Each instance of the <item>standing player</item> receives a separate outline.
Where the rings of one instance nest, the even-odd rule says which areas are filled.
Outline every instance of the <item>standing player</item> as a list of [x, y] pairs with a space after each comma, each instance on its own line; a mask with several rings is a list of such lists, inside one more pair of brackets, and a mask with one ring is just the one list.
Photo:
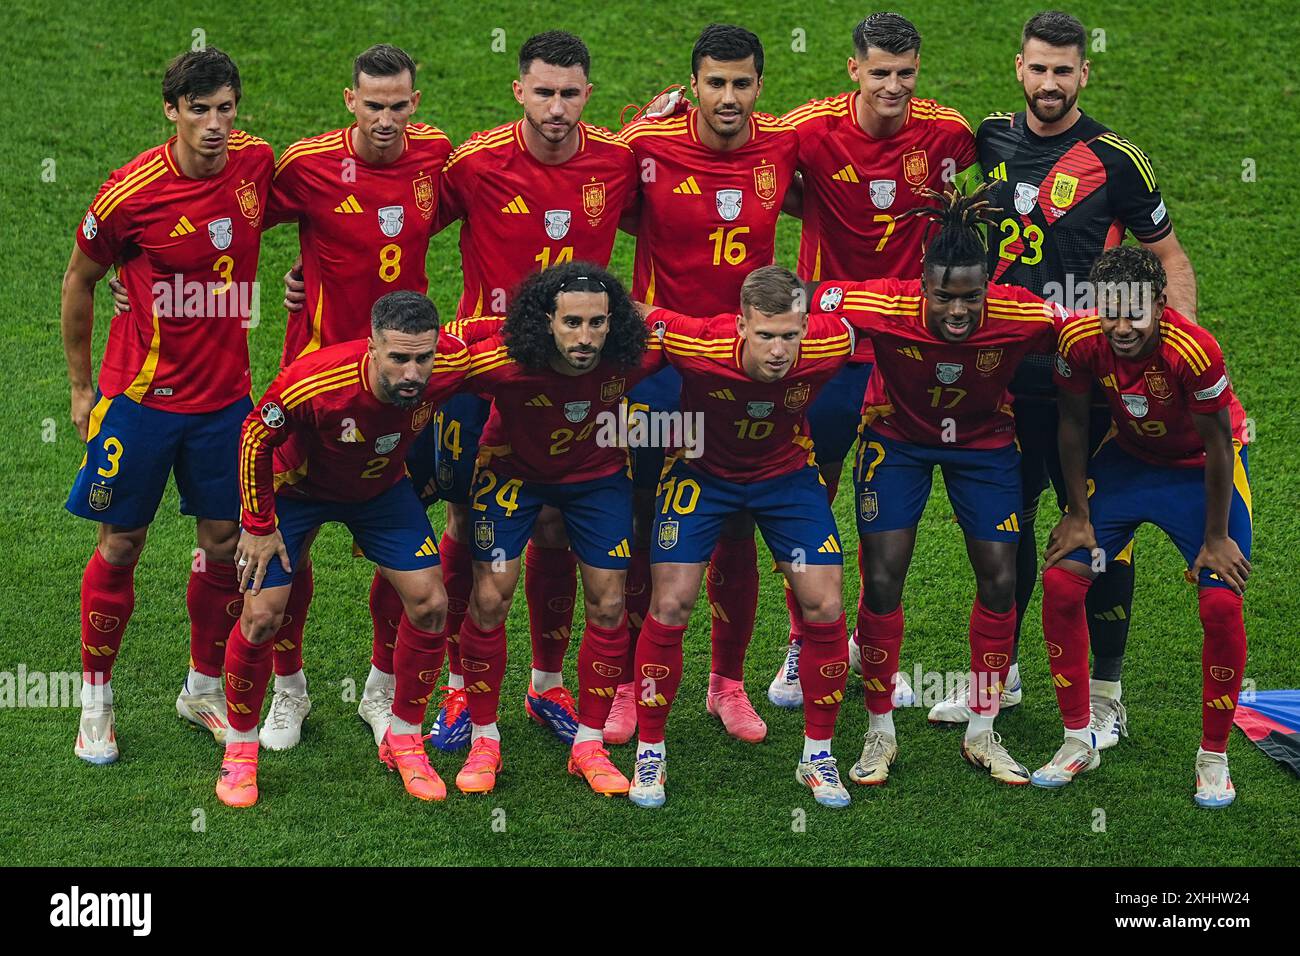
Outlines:
[[[831, 98], [815, 100], [790, 112], [783, 119], [799, 130], [799, 170], [785, 208], [803, 218], [798, 273], [802, 280], [816, 283], [828, 277], [916, 279], [921, 271], [925, 222], [901, 215], [916, 206], [916, 194], [925, 189], [940, 191], [952, 183], [978, 177], [973, 133], [960, 112], [914, 95], [920, 64], [921, 35], [910, 21], [895, 13], [874, 13], [856, 25], [847, 70], [857, 89]], [[808, 410], [822, 474], [833, 500], [848, 451], [852, 448], [874, 355], [868, 341]], [[797, 677], [802, 630], [797, 603], [787, 587], [791, 640], [784, 660], [767, 692], [776, 706], [799, 707], [803, 698]], [[894, 690], [901, 699], [910, 699], [910, 690], [900, 672]], [[857, 664], [856, 642], [851, 639], [850, 662]]]
[[853, 350], [854, 335], [840, 316], [807, 316], [801, 284], [790, 271], [770, 265], [753, 271], [744, 281], [740, 295], [741, 312], [696, 319], [662, 309], [650, 309], [646, 321], [663, 325], [663, 354], [682, 374], [682, 413], [703, 421], [703, 455], [694, 461], [675, 451], [666, 461], [659, 485], [655, 521], [651, 603], [635, 652], [639, 737], [630, 799], [642, 807], [658, 807], [665, 802], [666, 765], [665, 724], [683, 674], [683, 639], [709, 559], [726, 518], [742, 510], [750, 512], [798, 599], [805, 620], [804, 685], [808, 691], [803, 749], [795, 779], [811, 789], [818, 803], [838, 808], [850, 804], [831, 751], [834, 726], [845, 687], [847, 644], [842, 603], [842, 548], [806, 424], [806, 409], [820, 388], [838, 372]]
[[[1028, 108], [1016, 114], [1002, 113], [987, 117], [976, 132], [979, 161], [990, 184], [992, 205], [1004, 210], [989, 240], [990, 275], [993, 282], [1018, 285], [1071, 308], [1070, 291], [1081, 289], [1091, 266], [1106, 246], [1118, 244], [1126, 229], [1159, 257], [1169, 277], [1168, 300], [1182, 315], [1195, 322], [1196, 291], [1193, 270], [1177, 239], [1147, 156], [1137, 147], [1081, 111], [1077, 100], [1089, 77], [1085, 29], [1076, 18], [1061, 12], [1044, 12], [1026, 22], [1015, 66]], [[1064, 505], [1056, 438], [1057, 415], [1048, 354], [1030, 355], [1012, 386], [1022, 441], [1022, 482], [1025, 499], [1020, 515], [1022, 534], [1017, 557], [1017, 635], [1037, 577], [1037, 555], [1033, 530], [1039, 496], [1050, 479], [1057, 488], [1058, 504]], [[1133, 572], [1130, 554], [1112, 563], [1089, 593], [1089, 625], [1096, 661], [1092, 691], [1095, 725], [1103, 748], [1116, 743], [1127, 722], [1120, 700], [1120, 672], [1132, 605]], [[930, 711], [932, 722], [962, 722], [967, 714], [959, 692]], [[1018, 703], [1021, 694], [1018, 667], [1012, 664], [1006, 694]], [[1094, 445], [1108, 426], [1108, 416], [1101, 410], [1094, 414]]]
[[1007, 388], [1022, 357], [1056, 339], [1055, 312], [1038, 297], [1017, 287], [989, 286], [982, 225], [988, 210], [983, 186], [969, 196], [955, 190], [940, 196], [942, 209], [917, 211], [943, 224], [927, 248], [921, 281], [876, 280], [821, 286], [821, 296], [842, 300], [846, 317], [875, 342], [877, 363], [865, 397], [854, 485], [862, 588], [856, 633], [870, 719], [861, 755], [848, 776], [859, 784], [884, 785], [897, 752], [890, 679], [897, 671], [904, 627], [902, 592], [936, 465], [942, 469], [948, 495], [963, 531], [977, 587], [970, 619], [970, 716], [962, 746], [963, 757], [1001, 782], [1023, 786], [1029, 772], [1010, 755], [993, 729], [1014, 638], [1015, 555], [1019, 533], [1019, 452]]
[[[1166, 276], [1158, 256], [1150, 250], [1123, 246], [1103, 253], [1090, 274], [1098, 289], [1098, 315], [1072, 320], [1061, 332], [1055, 376], [1060, 390], [1060, 454], [1069, 510], [1052, 533], [1045, 556], [1043, 626], [1052, 674], [1065, 727], [1065, 742], [1049, 763], [1033, 774], [1033, 784], [1054, 789], [1100, 764], [1100, 745], [1090, 720], [1085, 600], [1096, 576], [1097, 552], [1112, 562], [1143, 522], [1150, 522], [1168, 533], [1189, 565], [1188, 579], [1196, 581], [1203, 632], [1203, 734], [1196, 758], [1195, 802], [1202, 807], [1224, 807], [1236, 799], [1225, 756], [1247, 654], [1241, 597], [1251, 570], [1251, 502], [1245, 446], [1244, 412], [1230, 385], [1220, 347], [1212, 335], [1167, 306]], [[1088, 461], [1088, 400], [1094, 385], [1103, 388], [1114, 424], [1100, 450]]]
[[[758, 37], [739, 26], [713, 24], [703, 29], [692, 51], [691, 89], [699, 106], [668, 119], [632, 123], [621, 134], [634, 150], [642, 176], [632, 296], [640, 301], [694, 316], [735, 310], [744, 278], [753, 270], [774, 261], [776, 223], [797, 163], [799, 136], [791, 126], [754, 110], [762, 89], [763, 49]], [[717, 538], [708, 574], [713, 659], [706, 706], [734, 737], [754, 743], [765, 738], [767, 726], [754, 710], [743, 688], [744, 655], [753, 630], [758, 590], [757, 557], [752, 519], [738, 513]], [[629, 577], [629, 590], [641, 595], [640, 614], [647, 605], [652, 491], [663, 463], [662, 449], [643, 449], [636, 452], [635, 479], [639, 488], [637, 547]], [[681, 386], [677, 372], [668, 369], [637, 390], [632, 399], [652, 412], [676, 409]], [[638, 710], [626, 706], [637, 696], [631, 680], [620, 686], [619, 724], [611, 728], [610, 740], [629, 740]]]
[[[589, 51], [579, 36], [554, 30], [528, 38], [519, 52], [519, 77], [513, 84], [514, 97], [524, 110], [521, 120], [474, 135], [454, 152], [446, 167], [438, 227], [459, 219], [464, 286], [457, 316], [504, 315], [520, 280], [551, 265], [583, 261], [607, 265], [621, 218], [636, 198], [636, 171], [631, 150], [607, 131], [580, 120], [591, 92]], [[491, 403], [474, 395], [459, 395], [439, 413], [437, 492], [447, 503], [447, 525], [441, 544], [450, 615], [450, 684], [453, 689], [433, 724], [430, 741], [442, 749], [456, 750], [469, 742], [470, 722], [456, 642], [473, 583], [469, 543], [471, 482], [479, 437]], [[536, 535], [527, 548], [525, 586], [533, 651], [532, 677], [524, 705], [528, 714], [571, 744], [577, 723], [576, 703], [563, 684], [562, 667], [569, 640], [576, 590], [575, 559], [554, 509], [544, 508]], [[421, 448], [412, 473], [428, 472], [431, 459]]]
[[344, 522], [367, 557], [378, 565], [404, 601], [394, 656], [395, 694], [391, 720], [379, 745], [379, 758], [401, 774], [406, 791], [423, 800], [442, 800], [447, 792], [424, 752], [420, 725], [440, 671], [446, 638], [446, 605], [433, 529], [405, 471], [405, 451], [432, 419], [433, 408], [460, 386], [469, 362], [463, 342], [451, 335], [439, 335], [437, 310], [425, 296], [408, 290], [386, 294], [373, 305], [370, 339], [341, 343], [310, 352], [282, 371], [245, 421], [238, 457], [243, 529], [238, 546], [241, 591], [247, 586], [242, 614], [231, 630], [225, 652], [226, 698], [231, 721], [216, 795], [230, 807], [248, 807], [257, 801], [258, 721], [272, 667], [271, 640], [280, 626], [304, 543], [327, 521]]
[[498, 710], [506, 657], [505, 623], [521, 569], [520, 556], [542, 506], [548, 505], [560, 511], [583, 578], [586, 624], [578, 659], [579, 704], [568, 769], [583, 776], [595, 792], [608, 796], [626, 794], [629, 782], [610, 761], [601, 736], [627, 656], [628, 631], [624, 609], [624, 588], [631, 533], [631, 486], [626, 449], [607, 439], [629, 387], [654, 370], [661, 359], [657, 341], [647, 348], [647, 330], [616, 279], [597, 266], [579, 262], [554, 266], [527, 280], [517, 293], [502, 335], [472, 345], [467, 387], [493, 395], [493, 410], [484, 431], [469, 503], [473, 518], [473, 588], [469, 612], [461, 626], [461, 657], [472, 724], [471, 751], [455, 782], [467, 794], [492, 791], [502, 765]]
[[[110, 674], [134, 606], [134, 571], [170, 472], [175, 472], [183, 513], [195, 516], [198, 554], [185, 596], [191, 624], [190, 670], [176, 705], [178, 714], [224, 738], [227, 718], [221, 688], [222, 642], [240, 595], [233, 560], [238, 530], [236, 467], [239, 427], [251, 404], [247, 331], [253, 313], [257, 264], [274, 160], [271, 148], [263, 141], [233, 128], [242, 91], [238, 68], [224, 52], [211, 48], [182, 54], [169, 64], [162, 83], [163, 113], [176, 128], [175, 136], [114, 172], [100, 190], [83, 220], [63, 282], [61, 324], [71, 386], [71, 416], [87, 450], [66, 504], [68, 511], [98, 523], [98, 543], [83, 575], [81, 596], [82, 712], [75, 753], [91, 763], [111, 763], [118, 758]], [[125, 287], [129, 310], [113, 319], [96, 388], [92, 383], [90, 350], [95, 286], [114, 265]]]

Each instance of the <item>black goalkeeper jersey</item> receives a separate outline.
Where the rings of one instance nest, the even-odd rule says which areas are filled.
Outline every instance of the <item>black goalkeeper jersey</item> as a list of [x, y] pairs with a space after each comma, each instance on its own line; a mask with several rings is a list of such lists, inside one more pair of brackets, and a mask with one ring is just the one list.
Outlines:
[[[1169, 235], [1173, 227], [1148, 158], [1142, 151], [1084, 113], [1070, 129], [1051, 137], [1039, 137], [1027, 127], [1025, 112], [992, 114], [980, 124], [976, 136], [978, 159], [990, 187], [991, 206], [1002, 210], [989, 230], [990, 282], [1021, 286], [1072, 309], [1080, 306], [1079, 291], [1101, 251], [1122, 241], [1125, 229], [1147, 244]], [[1011, 388], [1018, 395], [1054, 395], [1050, 372], [1050, 356], [1028, 356]]]

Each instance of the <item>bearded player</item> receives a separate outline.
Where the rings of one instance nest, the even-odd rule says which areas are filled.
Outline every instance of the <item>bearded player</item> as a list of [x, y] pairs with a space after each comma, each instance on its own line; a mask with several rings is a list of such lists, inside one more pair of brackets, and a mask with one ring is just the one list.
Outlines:
[[663, 328], [663, 353], [682, 375], [682, 415], [703, 421], [702, 456], [692, 459], [675, 450], [664, 464], [656, 504], [651, 603], [635, 652], [639, 736], [630, 800], [643, 807], [659, 807], [665, 802], [666, 768], [665, 726], [683, 674], [683, 639], [706, 569], [724, 522], [736, 512], [749, 511], [798, 599], [806, 624], [803, 681], [808, 693], [803, 750], [796, 767], [796, 780], [811, 789], [818, 804], [839, 808], [850, 804], [832, 753], [832, 739], [848, 668], [842, 596], [842, 547], [808, 432], [805, 411], [819, 389], [840, 370], [855, 346], [852, 331], [840, 316], [806, 314], [804, 290], [793, 273], [775, 265], [754, 270], [744, 281], [739, 298], [741, 312], [700, 319], [648, 307], [647, 321]]
[[[714, 24], [703, 29], [692, 51], [691, 89], [699, 105], [669, 119], [638, 121], [621, 133], [635, 152], [638, 168], [649, 171], [642, 177], [632, 295], [641, 302], [695, 316], [735, 311], [744, 279], [754, 268], [773, 263], [777, 217], [796, 166], [799, 138], [792, 127], [754, 109], [763, 81], [763, 48], [756, 35], [738, 26]], [[712, 619], [712, 663], [706, 705], [731, 735], [748, 742], [761, 742], [768, 730], [745, 694], [743, 664], [754, 623], [758, 589], [757, 556], [752, 519], [738, 512], [716, 538], [707, 580]], [[653, 494], [663, 462], [663, 449], [647, 448], [635, 452], [634, 475], [638, 487], [637, 536], [627, 589], [640, 600], [628, 611], [633, 622], [648, 609]], [[677, 370], [667, 369], [636, 391], [632, 400], [650, 413], [676, 410], [681, 387]], [[607, 737], [612, 741], [630, 740], [640, 708], [631, 706], [638, 696], [631, 680], [621, 686]]]
[[601, 268], [582, 262], [554, 266], [525, 281], [514, 300], [501, 337], [475, 342], [465, 387], [493, 395], [493, 409], [484, 430], [469, 503], [472, 516], [474, 584], [468, 614], [461, 626], [461, 657], [472, 724], [471, 750], [455, 782], [464, 793], [491, 792], [503, 764], [497, 717], [506, 657], [505, 623], [521, 570], [520, 557], [543, 505], [559, 511], [582, 575], [587, 623], [578, 654], [579, 711], [568, 763], [569, 773], [583, 776], [595, 792], [608, 796], [627, 794], [628, 782], [609, 759], [601, 737], [620, 675], [627, 664], [628, 631], [624, 607], [625, 575], [630, 556], [632, 490], [626, 450], [609, 439], [628, 389], [659, 366], [658, 342], [647, 347], [647, 330], [617, 281]]
[[[814, 100], [782, 117], [799, 131], [798, 172], [784, 208], [802, 219], [798, 274], [804, 281], [817, 283], [828, 277], [913, 280], [921, 275], [925, 222], [903, 214], [916, 206], [921, 189], [942, 190], [952, 183], [978, 178], [974, 136], [962, 115], [954, 109], [914, 96], [920, 68], [921, 35], [910, 21], [895, 13], [872, 13], [854, 28], [847, 70], [857, 89], [831, 98]], [[833, 500], [847, 455], [857, 436], [857, 424], [874, 357], [868, 340], [839, 375], [825, 387], [808, 413], [821, 471]], [[797, 603], [787, 588], [791, 640], [785, 658], [767, 692], [776, 706], [797, 707], [803, 701], [797, 673], [803, 633]], [[895, 700], [914, 699], [901, 672], [895, 677]], [[859, 671], [856, 639], [850, 638], [850, 664]]]
[[[170, 473], [175, 473], [182, 513], [195, 517], [198, 552], [185, 597], [190, 619], [190, 669], [176, 706], [179, 715], [223, 739], [227, 726], [221, 686], [222, 646], [239, 593], [234, 560], [239, 510], [235, 472], [240, 424], [251, 406], [247, 330], [251, 324], [257, 264], [274, 160], [268, 144], [234, 128], [242, 88], [238, 68], [224, 52], [210, 48], [183, 54], [170, 63], [162, 80], [163, 114], [176, 128], [175, 135], [114, 172], [100, 189], [82, 223], [63, 282], [61, 325], [71, 387], [71, 417], [87, 449], [65, 507], [72, 513], [98, 523], [98, 542], [83, 576], [81, 593], [82, 713], [74, 752], [89, 763], [106, 764], [118, 760], [111, 672], [134, 607], [134, 572]], [[125, 287], [127, 310], [112, 321], [97, 384], [92, 383], [91, 354], [94, 288], [114, 266]]]
[[378, 747], [380, 760], [400, 773], [407, 792], [422, 800], [443, 800], [447, 790], [425, 756], [421, 725], [440, 672], [446, 640], [446, 604], [434, 534], [425, 511], [405, 471], [405, 454], [414, 438], [430, 424], [434, 407], [460, 387], [469, 363], [464, 344], [453, 335], [439, 334], [437, 311], [427, 297], [408, 290], [383, 295], [373, 306], [370, 338], [314, 350], [283, 369], [245, 421], [238, 458], [243, 527], [237, 551], [241, 590], [246, 588], [242, 613], [227, 641], [225, 663], [230, 728], [216, 792], [222, 802], [233, 807], [249, 807], [258, 800], [258, 721], [272, 668], [271, 641], [282, 622], [296, 568], [307, 540], [326, 522], [344, 523], [367, 558], [376, 563], [404, 601], [394, 658], [395, 690], [391, 721]]
[[968, 197], [955, 189], [939, 197], [941, 208], [920, 207], [916, 216], [942, 225], [927, 247], [920, 281], [876, 280], [820, 286], [819, 296], [843, 300], [842, 309], [858, 331], [873, 339], [877, 363], [865, 397], [854, 483], [862, 593], [856, 630], [870, 721], [860, 758], [848, 774], [857, 784], [884, 785], [898, 752], [890, 680], [896, 672], [904, 632], [903, 589], [936, 465], [942, 470], [946, 490], [962, 529], [977, 587], [969, 624], [970, 672], [965, 683], [971, 712], [961, 750], [966, 760], [1005, 784], [1024, 785], [1029, 772], [1012, 757], [993, 728], [1014, 642], [1016, 550], [1020, 529], [1019, 448], [1007, 388], [1023, 356], [1054, 341], [1061, 310], [1018, 287], [989, 285], [982, 225], [990, 214], [982, 186]]
[[[1060, 452], [1069, 509], [1051, 535], [1044, 559], [1043, 628], [1066, 739], [1051, 761], [1032, 775], [1034, 785], [1058, 789], [1101, 763], [1097, 735], [1090, 725], [1086, 596], [1099, 570], [1115, 559], [1142, 523], [1152, 523], [1169, 535], [1188, 563], [1187, 578], [1198, 585], [1199, 612], [1203, 628], [1202, 738], [1196, 756], [1195, 804], [1209, 808], [1227, 807], [1236, 798], [1225, 755], [1246, 660], [1242, 597], [1250, 572], [1252, 526], [1244, 412], [1233, 391], [1216, 338], [1168, 306], [1167, 278], [1158, 256], [1147, 248], [1121, 247], [1103, 253], [1089, 276], [1098, 289], [1098, 314], [1077, 318], [1061, 330], [1055, 376], [1059, 388]], [[1110, 435], [1090, 461], [1088, 457], [1089, 395], [1095, 383], [1102, 386], [1114, 422]]]

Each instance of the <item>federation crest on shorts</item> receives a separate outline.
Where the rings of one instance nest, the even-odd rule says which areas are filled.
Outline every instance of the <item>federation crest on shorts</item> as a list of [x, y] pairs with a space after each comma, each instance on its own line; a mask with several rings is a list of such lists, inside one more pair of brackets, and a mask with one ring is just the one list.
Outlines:
[[774, 409], [774, 402], [752, 401], [747, 403], [746, 409], [749, 417], [756, 419], [763, 419], [768, 417]]
[[674, 519], [668, 519], [660, 522], [658, 533], [658, 541], [659, 547], [665, 550], [671, 549], [678, 543], [679, 537], [679, 522]]
[[617, 378], [602, 383], [600, 398], [603, 403], [611, 403], [617, 401], [623, 396], [626, 386], [626, 382], [625, 378]]
[[589, 413], [591, 401], [579, 401], [577, 402], [567, 402], [564, 406], [564, 413], [567, 420], [572, 423], [578, 423], [584, 421]]
[[254, 222], [259, 218], [260, 210], [260, 203], [255, 182], [247, 182], [236, 189], [236, 195], [242, 215], [249, 220]]
[[1143, 418], [1148, 414], [1149, 406], [1147, 397], [1143, 395], [1139, 395], [1123, 394], [1121, 397], [1126, 408], [1130, 414], [1135, 418]]
[[544, 225], [547, 236], [553, 240], [561, 240], [568, 234], [571, 222], [572, 215], [570, 210], [562, 210], [557, 209], [544, 211]]
[[582, 193], [583, 207], [585, 214], [592, 219], [599, 217], [605, 209], [606, 199], [605, 184], [601, 182], [594, 182], [583, 185]]
[[1003, 353], [1003, 349], [999, 348], [987, 348], [978, 350], [976, 365], [978, 371], [984, 373], [992, 372], [999, 366]]
[[431, 214], [434, 203], [434, 188], [431, 176], [426, 174], [416, 178], [412, 182], [414, 197], [417, 207], [426, 218]]
[[928, 177], [928, 158], [925, 149], [918, 149], [903, 155], [903, 171], [905, 180], [912, 186], [919, 186], [925, 183]]
[[93, 510], [98, 511], [102, 511], [108, 508], [111, 502], [112, 494], [112, 488], [106, 484], [100, 483], [93, 483], [89, 491], [88, 500], [89, 507]]
[[1017, 212], [1022, 215], [1029, 215], [1038, 202], [1039, 187], [1028, 183], [1016, 183], [1014, 197], [1014, 205]]
[[271, 428], [277, 428], [282, 427], [285, 421], [285, 416], [281, 408], [275, 402], [267, 402], [261, 409], [260, 416], [264, 424]]
[[838, 308], [843, 301], [844, 293], [842, 287], [831, 287], [824, 290], [819, 300], [819, 310], [823, 312], [829, 312]]
[[1172, 395], [1172, 391], [1165, 373], [1161, 371], [1146, 371], [1145, 378], [1147, 387], [1152, 396], [1161, 401], [1169, 399]]
[[777, 192], [777, 172], [775, 164], [764, 164], [754, 168], [753, 173], [756, 192], [761, 200], [768, 201], [773, 200]]
[[859, 497], [859, 513], [861, 520], [868, 522], [872, 521], [878, 516], [878, 505], [877, 492], [873, 491], [863, 491]]
[[727, 221], [733, 221], [738, 218], [741, 212], [743, 198], [742, 191], [738, 189], [721, 189], [716, 192], [715, 200], [717, 209], [722, 218]]
[[937, 379], [942, 383], [946, 385], [951, 384], [959, 379], [964, 369], [964, 364], [958, 363], [947, 363], [941, 362], [936, 364], [935, 371]]
[[1073, 203], [1079, 183], [1078, 178], [1058, 171], [1054, 179], [1050, 194], [1051, 201], [1054, 206], [1063, 209], [1067, 208]]
[[450, 461], [439, 461], [437, 468], [437, 482], [440, 489], [445, 490], [449, 490], [452, 486], [454, 482], [454, 471]]
[[379, 226], [383, 235], [389, 238], [394, 238], [400, 233], [404, 224], [404, 207], [400, 205], [381, 207], [378, 211]]
[[233, 238], [233, 232], [232, 221], [230, 217], [225, 217], [210, 222], [207, 228], [210, 239], [214, 247], [219, 250], [225, 250], [231, 245]]
[[787, 409], [791, 411], [795, 411], [807, 404], [810, 396], [810, 385], [805, 383], [801, 383], [790, 388], [786, 391], [784, 399], [784, 404]]
[[474, 529], [474, 536], [475, 546], [481, 550], [485, 550], [490, 549], [493, 545], [495, 540], [494, 529], [494, 522], [489, 519], [480, 519], [475, 522]]
[[869, 181], [869, 192], [872, 203], [878, 209], [888, 209], [894, 204], [896, 197], [896, 179], [878, 179]]
[[82, 225], [82, 233], [85, 239], [89, 240], [93, 240], [97, 234], [98, 230], [98, 223], [93, 213], [88, 211]]
[[432, 412], [432, 405], [429, 403], [424, 403], [413, 412], [411, 427], [413, 431], [420, 431], [427, 425], [431, 418]]
[[378, 437], [375, 441], [374, 447], [377, 454], [383, 455], [388, 453], [397, 447], [402, 437], [400, 432], [388, 434]]

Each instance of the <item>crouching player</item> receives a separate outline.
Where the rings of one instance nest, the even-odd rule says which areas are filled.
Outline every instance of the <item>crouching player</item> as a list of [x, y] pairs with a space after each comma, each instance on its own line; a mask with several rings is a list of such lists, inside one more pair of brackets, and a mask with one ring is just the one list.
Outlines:
[[[1204, 807], [1225, 807], [1236, 798], [1225, 754], [1247, 654], [1241, 597], [1250, 571], [1251, 501], [1246, 460], [1244, 412], [1229, 383], [1220, 346], [1211, 334], [1166, 306], [1166, 274], [1157, 256], [1142, 247], [1119, 247], [1102, 254], [1091, 271], [1099, 313], [1070, 321], [1061, 331], [1055, 377], [1060, 391], [1059, 445], [1069, 510], [1051, 534], [1045, 557], [1043, 625], [1050, 666], [1065, 727], [1065, 741], [1051, 761], [1032, 775], [1032, 784], [1060, 788], [1101, 762], [1097, 741], [1089, 727], [1088, 638], [1083, 601], [1094, 579], [1146, 521], [1164, 530], [1182, 553], [1199, 588], [1199, 612], [1203, 627], [1203, 735], [1196, 759], [1195, 803]], [[1100, 382], [1111, 409], [1113, 432], [1089, 462], [1087, 458], [1088, 396], [1094, 382]]]
[[681, 449], [668, 456], [659, 482], [652, 539], [652, 597], [635, 652], [639, 738], [630, 800], [641, 806], [656, 807], [665, 803], [665, 724], [683, 675], [683, 639], [706, 569], [726, 519], [741, 511], [750, 512], [801, 607], [805, 623], [801, 676], [805, 699], [805, 741], [795, 775], [823, 806], [844, 807], [851, 801], [840, 780], [831, 744], [848, 668], [842, 596], [842, 548], [824, 483], [817, 468], [805, 413], [820, 389], [842, 369], [853, 351], [854, 337], [843, 317], [807, 314], [805, 290], [792, 272], [773, 265], [751, 271], [741, 286], [740, 313], [697, 319], [649, 306], [647, 321], [663, 328], [663, 356], [682, 374], [682, 413], [690, 421], [702, 420], [702, 456], [689, 459]]
[[308, 542], [322, 524], [335, 520], [346, 525], [367, 558], [376, 564], [401, 597], [403, 606], [394, 658], [395, 688], [391, 722], [379, 744], [379, 759], [400, 773], [408, 793], [423, 800], [444, 800], [446, 788], [428, 762], [420, 733], [425, 711], [440, 672], [445, 646], [446, 603], [434, 533], [403, 465], [408, 447], [431, 422], [433, 410], [462, 385], [469, 358], [462, 341], [439, 331], [437, 311], [429, 299], [411, 290], [385, 294], [373, 305], [371, 338], [328, 346], [295, 361], [280, 373], [244, 423], [238, 464], [243, 516], [236, 556], [244, 598], [242, 615], [231, 630], [225, 653], [226, 697], [230, 728], [216, 792], [223, 804], [248, 807], [257, 801], [258, 722], [272, 666], [271, 639], [281, 624], [295, 570]]
[[866, 393], [854, 479], [862, 589], [857, 626], [861, 672], [870, 717], [861, 757], [848, 774], [857, 784], [884, 785], [898, 750], [893, 720], [893, 678], [897, 670], [904, 628], [902, 592], [936, 465], [943, 471], [947, 493], [962, 528], [977, 588], [969, 623], [970, 667], [965, 695], [973, 712], [960, 749], [966, 760], [1005, 784], [1027, 784], [1029, 772], [1010, 755], [993, 728], [1011, 656], [1015, 622], [1015, 555], [1019, 536], [1020, 456], [1008, 389], [1013, 373], [1026, 353], [1051, 347], [1062, 313], [1021, 287], [988, 284], [987, 255], [980, 226], [987, 203], [980, 188], [974, 194], [926, 192], [941, 208], [923, 207], [911, 213], [938, 220], [942, 227], [926, 248], [922, 280], [886, 280], [820, 285], [818, 300], [837, 303], [854, 327], [871, 338], [878, 362]]
[[525, 280], [511, 304], [502, 335], [474, 343], [465, 387], [493, 398], [493, 407], [483, 431], [469, 502], [474, 581], [468, 613], [460, 629], [460, 655], [471, 722], [471, 749], [455, 783], [467, 794], [492, 791], [502, 765], [498, 710], [506, 657], [505, 623], [521, 571], [521, 557], [542, 507], [549, 505], [559, 510], [583, 580], [586, 625], [579, 651], [577, 725], [567, 767], [603, 796], [626, 795], [629, 783], [608, 758], [602, 734], [627, 657], [628, 631], [624, 607], [625, 576], [631, 555], [632, 488], [626, 449], [617, 444], [617, 422], [627, 390], [660, 366], [658, 340], [648, 343], [647, 328], [616, 279], [598, 266], [579, 262], [554, 266]]

